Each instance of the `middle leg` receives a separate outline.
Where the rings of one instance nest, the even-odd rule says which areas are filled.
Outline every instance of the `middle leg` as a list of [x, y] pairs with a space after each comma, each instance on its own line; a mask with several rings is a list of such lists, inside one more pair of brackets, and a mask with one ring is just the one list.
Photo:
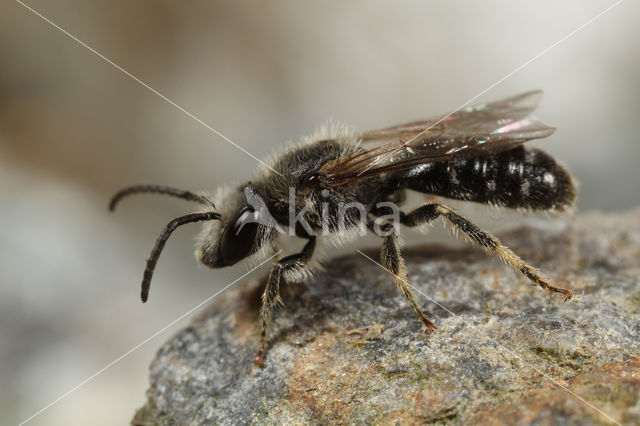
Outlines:
[[380, 228], [384, 239], [381, 251], [381, 260], [384, 267], [394, 275], [394, 281], [418, 317], [425, 326], [425, 333], [431, 332], [438, 329], [424, 314], [420, 308], [418, 302], [407, 281], [404, 262], [401, 256], [399, 237], [397, 230], [391, 223], [384, 223]]

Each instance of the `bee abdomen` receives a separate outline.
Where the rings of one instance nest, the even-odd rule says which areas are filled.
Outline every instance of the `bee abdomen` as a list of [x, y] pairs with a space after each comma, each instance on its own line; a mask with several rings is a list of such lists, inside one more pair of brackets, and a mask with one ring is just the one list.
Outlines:
[[462, 159], [427, 165], [420, 170], [418, 166], [405, 177], [408, 181], [408, 188], [422, 192], [435, 194], [454, 199], [484, 203], [512, 208], [520, 208], [532, 210], [545, 210], [564, 211], [572, 205], [576, 196], [576, 187], [568, 171], [548, 154], [538, 149], [520, 147], [491, 156], [486, 156], [469, 159]]

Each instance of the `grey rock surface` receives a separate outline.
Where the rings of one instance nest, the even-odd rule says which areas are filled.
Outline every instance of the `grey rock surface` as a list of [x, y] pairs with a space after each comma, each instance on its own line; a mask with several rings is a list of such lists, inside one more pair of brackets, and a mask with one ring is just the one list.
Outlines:
[[[151, 366], [148, 403], [137, 412], [132, 424], [316, 424], [320, 423], [381, 424], [607, 424], [612, 422], [640, 425], [640, 209], [626, 214], [587, 214], [574, 219], [529, 220], [500, 236], [503, 242], [550, 277], [556, 284], [573, 290], [574, 298], [568, 302], [549, 296], [503, 264], [492, 261], [479, 249], [453, 249], [433, 244], [405, 249], [409, 282], [421, 292], [421, 305], [440, 330], [428, 336], [386, 271], [359, 254], [332, 260], [326, 272], [303, 284], [283, 286], [284, 309], [275, 310], [265, 370], [252, 365], [259, 341], [257, 311], [260, 282], [247, 282], [225, 292], [202, 314], [162, 346]], [[376, 250], [364, 252], [377, 260]]]

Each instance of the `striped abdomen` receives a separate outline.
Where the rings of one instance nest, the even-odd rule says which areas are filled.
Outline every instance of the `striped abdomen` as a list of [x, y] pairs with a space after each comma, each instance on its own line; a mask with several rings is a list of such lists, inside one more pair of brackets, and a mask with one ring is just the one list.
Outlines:
[[434, 194], [454, 199], [484, 203], [512, 208], [564, 211], [572, 205], [576, 196], [576, 187], [568, 171], [548, 154], [538, 149], [520, 146], [511, 150], [494, 155], [436, 163], [420, 165], [409, 171], [396, 176], [398, 186], [426, 193]]

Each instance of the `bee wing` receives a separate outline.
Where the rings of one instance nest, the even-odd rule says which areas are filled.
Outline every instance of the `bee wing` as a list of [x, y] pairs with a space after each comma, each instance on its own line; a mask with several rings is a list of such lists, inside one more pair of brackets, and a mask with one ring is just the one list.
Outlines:
[[340, 186], [358, 179], [386, 173], [391, 173], [407, 170], [421, 164], [497, 153], [508, 150], [528, 140], [547, 137], [553, 133], [555, 128], [545, 124], [530, 115], [536, 108], [542, 95], [542, 91], [531, 91], [499, 101], [465, 108], [448, 115], [426, 120], [412, 122], [377, 130], [362, 133], [359, 139], [362, 143], [377, 142], [378, 144], [349, 157], [340, 158], [324, 165], [320, 170], [326, 177], [331, 186]]

